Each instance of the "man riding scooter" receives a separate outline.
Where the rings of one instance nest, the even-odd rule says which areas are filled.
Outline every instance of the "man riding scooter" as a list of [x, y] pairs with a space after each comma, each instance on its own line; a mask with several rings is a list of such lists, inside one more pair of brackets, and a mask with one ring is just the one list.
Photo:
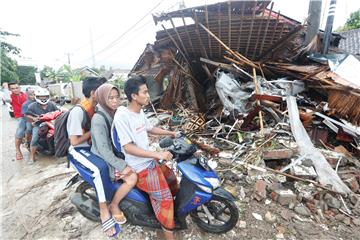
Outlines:
[[157, 160], [171, 160], [173, 156], [170, 152], [166, 151], [160, 152], [150, 151], [149, 146], [148, 133], [155, 135], [176, 137], [176, 132], [169, 131], [156, 127], [152, 127], [141, 108], [149, 104], [150, 98], [144, 77], [140, 76], [136, 76], [127, 80], [124, 90], [129, 102], [128, 107], [119, 107], [114, 118], [114, 124], [116, 129], [119, 134], [119, 139], [124, 151], [126, 163], [138, 173], [138, 180], [137, 187], [143, 191], [148, 193], [150, 198], [151, 204], [158, 220], [161, 223], [166, 239], [174, 239], [173, 230], [175, 226], [174, 221], [174, 210], [173, 197], [177, 190], [177, 180], [174, 174], [165, 164], [160, 167]]
[[[35, 90], [35, 100], [36, 102], [31, 103], [28, 108], [26, 112], [26, 116], [34, 123], [38, 121], [39, 120], [39, 116], [46, 113], [58, 110], [58, 109], [55, 104], [51, 101], [50, 100], [50, 95], [48, 90], [42, 88], [40, 89]], [[35, 155], [38, 147], [38, 135], [39, 127], [34, 124], [33, 126], [32, 133], [32, 137], [30, 145], [30, 156], [28, 162], [29, 164], [33, 164], [35, 159]]]
[[[116, 111], [111, 132], [114, 147], [113, 151], [117, 154], [125, 153], [125, 161], [138, 175], [138, 184], [126, 196], [120, 203], [119, 207], [124, 214], [130, 224], [157, 228], [163, 228], [166, 239], [174, 239], [172, 229], [187, 229], [186, 218], [189, 214], [194, 223], [206, 231], [214, 233], [223, 233], [229, 231], [236, 225], [239, 215], [234, 197], [220, 186], [220, 180], [216, 173], [208, 166], [206, 157], [200, 157], [193, 155], [197, 150], [195, 145], [182, 134], [164, 130], [151, 126], [144, 113], [141, 109], [143, 105], [146, 105], [149, 99], [144, 79], [140, 77], [129, 78], [125, 86], [125, 92], [128, 98], [132, 99], [127, 108], [121, 107]], [[100, 221], [100, 208], [97, 203], [99, 198], [91, 169], [70, 159], [73, 165], [78, 172], [66, 185], [66, 189], [80, 181], [79, 185], [71, 196], [71, 201], [77, 208], [83, 216], [94, 221]], [[160, 141], [159, 146], [166, 150], [161, 152], [150, 151], [148, 143], [147, 132], [155, 133], [155, 135], [171, 136]], [[104, 189], [106, 194], [113, 195], [125, 182], [104, 181]], [[174, 157], [174, 166], [179, 172], [179, 188], [174, 173], [164, 164], [164, 160], [169, 160]], [[84, 156], [89, 154], [84, 152]]]

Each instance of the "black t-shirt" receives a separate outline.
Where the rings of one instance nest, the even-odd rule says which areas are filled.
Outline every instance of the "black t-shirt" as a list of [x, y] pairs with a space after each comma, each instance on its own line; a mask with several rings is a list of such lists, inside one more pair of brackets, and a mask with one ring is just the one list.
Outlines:
[[30, 104], [26, 113], [28, 115], [34, 116], [38, 116], [46, 113], [58, 110], [58, 109], [54, 103], [50, 101], [49, 102], [44, 110], [39, 103], [35, 102]]

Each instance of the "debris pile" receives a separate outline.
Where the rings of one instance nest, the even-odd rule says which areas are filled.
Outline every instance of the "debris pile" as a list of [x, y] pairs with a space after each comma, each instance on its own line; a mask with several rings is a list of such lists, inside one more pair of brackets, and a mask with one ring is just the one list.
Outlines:
[[[253, 199], [266, 205], [270, 201], [286, 207], [277, 216], [268, 211], [264, 216], [254, 212], [252, 217], [274, 223], [280, 217], [288, 221], [294, 218], [301, 221], [310, 218], [319, 223], [342, 221], [348, 225], [359, 226], [360, 208], [359, 182], [360, 178], [360, 118], [360, 79], [358, 70], [360, 62], [350, 55], [335, 53], [341, 36], [333, 34], [332, 53], [327, 55], [313, 54], [321, 47], [320, 34], [308, 45], [304, 45], [305, 26], [279, 13], [273, 13], [273, 3], [267, 8], [271, 1], [231, 1], [211, 5], [190, 8], [154, 16], [155, 24], [165, 21], [171, 22], [172, 28], [164, 28], [156, 34], [156, 43], [148, 44], [130, 74], [141, 74], [147, 77], [152, 103], [150, 109], [155, 123], [174, 130], [182, 130], [208, 158], [232, 193], [242, 202]], [[181, 20], [182, 25], [177, 27], [175, 20]]]

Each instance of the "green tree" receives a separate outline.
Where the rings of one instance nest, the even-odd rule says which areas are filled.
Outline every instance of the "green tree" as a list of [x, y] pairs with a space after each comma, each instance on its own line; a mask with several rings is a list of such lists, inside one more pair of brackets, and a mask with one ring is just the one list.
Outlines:
[[18, 66], [16, 72], [19, 78], [19, 84], [26, 85], [31, 85], [36, 83], [35, 73], [37, 72], [37, 68], [33, 66]]
[[120, 76], [114, 80], [114, 84], [117, 88], [122, 89], [124, 89], [125, 85], [125, 79], [121, 76]]
[[81, 74], [74, 71], [72, 69], [70, 65], [64, 65], [63, 67], [66, 78], [68, 81], [77, 82], [81, 81], [82, 77]]
[[360, 9], [356, 11], [352, 13], [351, 12], [350, 18], [346, 21], [345, 25], [337, 29], [338, 33], [340, 31], [345, 31], [360, 28]]
[[16, 72], [17, 68], [17, 64], [16, 60], [12, 59], [11, 57], [15, 55], [19, 55], [20, 53], [20, 49], [6, 42], [5, 40], [7, 36], [20, 36], [17, 34], [15, 34], [4, 31], [0, 31], [0, 50], [1, 54], [0, 58], [1, 66], [1, 82], [19, 81], [19, 78]]
[[45, 67], [41, 70], [40, 75], [42, 79], [46, 79], [52, 81], [56, 81], [54, 82], [59, 83], [60, 81], [67, 82], [69, 81], [66, 73], [63, 67], [61, 67], [57, 70], [53, 69], [54, 68], [47, 66], [43, 66]]

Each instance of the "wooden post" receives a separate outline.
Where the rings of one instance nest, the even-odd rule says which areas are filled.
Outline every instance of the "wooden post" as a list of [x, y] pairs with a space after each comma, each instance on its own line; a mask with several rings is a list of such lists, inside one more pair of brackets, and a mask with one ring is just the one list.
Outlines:
[[[256, 75], [256, 70], [257, 69], [253, 68], [253, 79], [255, 87], [255, 90], [256, 94], [260, 94], [259, 86], [258, 85]], [[263, 137], [264, 137], [264, 132], [263, 119], [261, 109], [259, 112], [260, 129], [260, 136]], [[256, 100], [257, 105], [260, 106], [260, 101], [258, 100]]]

